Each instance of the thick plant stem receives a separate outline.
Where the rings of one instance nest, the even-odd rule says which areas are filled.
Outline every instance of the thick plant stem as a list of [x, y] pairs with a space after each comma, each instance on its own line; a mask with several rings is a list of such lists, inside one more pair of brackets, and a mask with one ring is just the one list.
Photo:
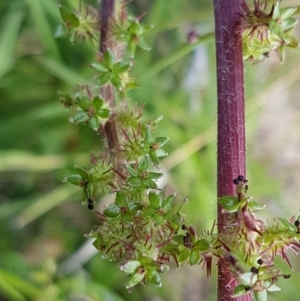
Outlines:
[[[218, 197], [226, 195], [235, 195], [235, 188], [232, 180], [239, 175], [245, 176], [245, 141], [244, 86], [242, 50], [241, 37], [237, 30], [237, 26], [240, 20], [241, 4], [241, 0], [214, 0], [216, 43], [218, 106], [218, 144], [217, 189]], [[232, 298], [232, 290], [227, 286], [231, 278], [230, 273], [224, 262], [220, 261], [218, 269], [218, 301], [251, 301], [250, 294], [242, 297]], [[220, 234], [226, 231], [225, 225], [227, 216], [221, 213], [221, 208], [218, 206], [218, 230]]]
[[[114, 18], [115, 6], [115, 0], [102, 0], [101, 2], [99, 14], [101, 26], [100, 27], [100, 37], [99, 50], [102, 55], [108, 50], [112, 51], [115, 55], [114, 47], [115, 43], [114, 44], [113, 36], [111, 30], [111, 26]], [[114, 115], [111, 115], [109, 119], [104, 126], [104, 130], [106, 138], [112, 161], [116, 161], [115, 154], [119, 147], [119, 140], [117, 131], [116, 127], [116, 123], [114, 119]], [[111, 106], [114, 106], [114, 98], [115, 98], [112, 85], [107, 85], [101, 89], [102, 96], [106, 99], [106, 101], [110, 102]]]
[[115, 4], [115, 0], [102, 0], [101, 2], [99, 14], [100, 18], [101, 26], [100, 30], [101, 34], [101, 37], [99, 47], [100, 52], [103, 53], [109, 48], [111, 48], [111, 30], [110, 26], [114, 15]]

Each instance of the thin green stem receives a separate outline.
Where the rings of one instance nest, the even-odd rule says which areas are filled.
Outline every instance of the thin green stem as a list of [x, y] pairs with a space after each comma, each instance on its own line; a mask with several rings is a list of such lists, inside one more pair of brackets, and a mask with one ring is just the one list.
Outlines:
[[199, 39], [194, 43], [186, 43], [176, 50], [176, 51], [164, 58], [159, 61], [151, 67], [150, 68], [143, 78], [143, 79], [147, 79], [157, 74], [163, 70], [170, 66], [183, 57], [192, 51], [200, 45], [205, 44], [212, 41], [214, 38], [214, 33], [209, 33], [199, 37]]

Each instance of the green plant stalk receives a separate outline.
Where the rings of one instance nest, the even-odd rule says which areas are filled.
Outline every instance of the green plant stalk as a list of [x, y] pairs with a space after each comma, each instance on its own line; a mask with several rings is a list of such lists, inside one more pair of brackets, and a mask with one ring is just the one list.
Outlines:
[[197, 41], [194, 43], [189, 43], [189, 42], [184, 44], [174, 52], [166, 57], [162, 59], [152, 66], [145, 75], [144, 78], [145, 79], [152, 77], [157, 74], [161, 71], [170, 66], [192, 51], [200, 45], [202, 45], [208, 43], [214, 39], [214, 33], [209, 33], [199, 37]]
[[[237, 33], [236, 28], [240, 18], [241, 0], [228, 0], [225, 5], [223, 0], [214, 0], [216, 43], [217, 77], [218, 105], [218, 113], [217, 178], [217, 191], [218, 197], [235, 194], [235, 190], [232, 180], [239, 175], [245, 175], [245, 129], [244, 106], [244, 85], [243, 68], [242, 45], [241, 36]], [[229, 301], [233, 300], [246, 301], [250, 301], [250, 295], [234, 298], [231, 297], [232, 293], [227, 286], [231, 278], [230, 271], [221, 259], [218, 268], [218, 301]], [[227, 215], [222, 213], [219, 205], [218, 208], [218, 229], [219, 233], [224, 233]]]

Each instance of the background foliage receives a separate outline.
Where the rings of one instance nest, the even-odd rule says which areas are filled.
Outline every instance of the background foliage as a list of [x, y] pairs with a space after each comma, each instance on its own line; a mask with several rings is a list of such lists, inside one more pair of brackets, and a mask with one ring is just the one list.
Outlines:
[[[94, 56], [91, 42], [71, 44], [67, 39], [55, 39], [55, 30], [61, 22], [56, 0], [5, 0], [0, 2], [0, 221], [0, 300], [215, 300], [215, 281], [207, 280], [200, 266], [196, 268], [185, 267], [180, 271], [169, 272], [164, 277], [164, 286], [160, 288], [139, 286], [129, 295], [124, 287], [125, 277], [113, 264], [103, 261], [84, 237], [97, 223], [97, 216], [81, 204], [81, 191], [76, 187], [61, 181], [73, 171], [74, 163], [89, 166], [89, 151], [101, 149], [102, 139], [87, 128], [68, 123], [69, 113], [58, 101], [58, 91], [72, 91], [74, 85], [81, 83], [93, 73], [88, 67]], [[189, 37], [194, 30], [201, 36], [213, 32], [213, 13], [211, 0], [159, 1], [136, 0], [129, 4], [129, 10], [138, 16], [146, 12], [143, 22], [156, 25], [145, 38], [152, 48], [149, 53], [138, 49], [134, 70], [141, 88], [131, 92], [131, 105], [145, 106], [144, 119], [164, 117], [158, 128], [158, 136], [169, 136], [172, 140], [166, 145], [170, 154], [162, 164], [162, 169], [168, 173], [167, 188], [170, 192], [179, 192], [182, 198], [189, 194], [189, 202], [185, 207], [187, 222], [195, 225], [197, 229], [210, 229], [216, 217], [216, 95], [214, 41], [211, 37], [198, 44], [187, 43]], [[245, 64], [246, 75], [248, 160], [248, 178], [250, 182], [250, 194], [267, 205], [270, 220], [274, 216], [290, 217], [299, 211], [300, 162], [299, 157], [300, 137], [298, 129], [300, 120], [299, 109], [300, 51], [288, 49], [286, 63], [282, 67], [276, 54], [258, 65]], [[271, 296], [271, 300], [298, 300], [297, 283], [300, 279], [300, 259], [294, 258], [292, 279], [285, 282], [283, 291]], [[67, 7], [78, 7], [78, 0], [59, 1]], [[283, 1], [288, 5], [300, 5], [298, 1]], [[107, 197], [99, 200], [99, 207], [109, 201]], [[300, 37], [300, 26], [294, 36]], [[96, 0], [86, 2], [98, 6]]]

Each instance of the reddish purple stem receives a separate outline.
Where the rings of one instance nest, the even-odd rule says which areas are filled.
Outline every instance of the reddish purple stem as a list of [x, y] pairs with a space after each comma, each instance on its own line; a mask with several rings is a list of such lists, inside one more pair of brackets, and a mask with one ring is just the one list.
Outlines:
[[[214, 0], [216, 43], [217, 75], [218, 105], [218, 144], [217, 191], [218, 197], [226, 195], [235, 195], [235, 188], [232, 180], [239, 175], [245, 176], [245, 141], [244, 84], [242, 46], [241, 37], [236, 28], [241, 18], [243, 0]], [[250, 295], [236, 298], [231, 297], [232, 291], [226, 286], [232, 278], [229, 271], [224, 262], [220, 261], [218, 273], [218, 301], [251, 301]], [[221, 233], [225, 231], [225, 225], [227, 216], [221, 213], [221, 208], [218, 206], [218, 231]]]
[[101, 36], [99, 48], [100, 52], [103, 53], [109, 48], [109, 42], [108, 42], [110, 38], [108, 35], [110, 34], [110, 22], [113, 17], [115, 3], [115, 0], [102, 0], [101, 2], [99, 15], [100, 17], [101, 25], [100, 34]]

